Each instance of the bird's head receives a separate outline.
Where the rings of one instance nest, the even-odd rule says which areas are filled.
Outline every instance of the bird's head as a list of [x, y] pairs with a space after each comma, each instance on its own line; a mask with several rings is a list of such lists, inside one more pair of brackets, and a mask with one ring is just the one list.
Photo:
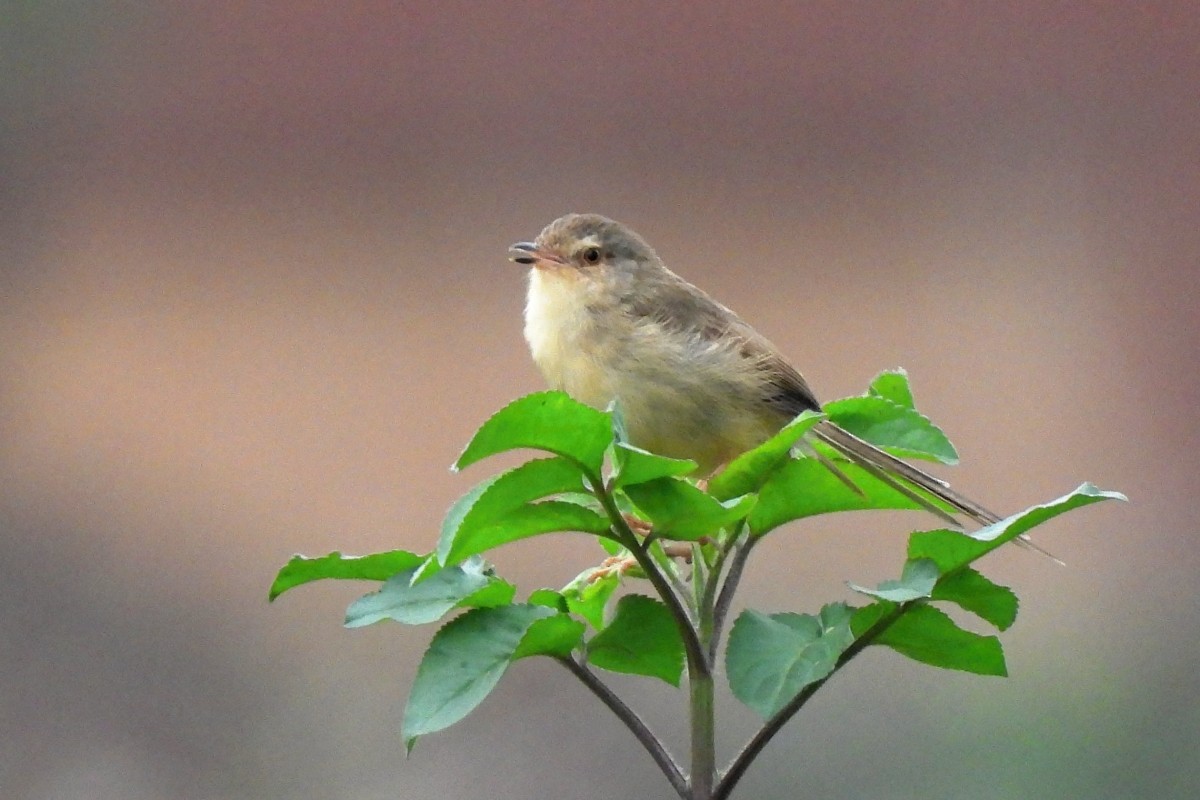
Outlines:
[[547, 225], [533, 242], [517, 242], [509, 248], [509, 259], [517, 263], [529, 265], [545, 274], [591, 282], [611, 283], [618, 278], [633, 279], [647, 271], [662, 268], [661, 261], [651, 247], [637, 233], [620, 223], [598, 214], [568, 214]]

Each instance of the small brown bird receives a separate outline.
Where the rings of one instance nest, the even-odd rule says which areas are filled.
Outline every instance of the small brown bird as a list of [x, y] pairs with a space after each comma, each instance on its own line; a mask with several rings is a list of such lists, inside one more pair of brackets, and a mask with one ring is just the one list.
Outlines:
[[[821, 407], [801, 374], [786, 361], [775, 346], [727, 308], [668, 269], [652, 248], [636, 233], [620, 223], [596, 214], [568, 214], [549, 224], [533, 242], [519, 242], [510, 247], [510, 260], [531, 266], [524, 330], [534, 360], [551, 388], [563, 390], [581, 402], [601, 408], [618, 399], [632, 444], [659, 454], [695, 460], [706, 476], [739, 454], [766, 440], [801, 412]], [[869, 444], [831, 422], [823, 421], [813, 429], [812, 435], [944, 518], [954, 519], [909, 487], [915, 485], [983, 526], [1001, 519], [995, 514], [950, 489], [945, 482]]]

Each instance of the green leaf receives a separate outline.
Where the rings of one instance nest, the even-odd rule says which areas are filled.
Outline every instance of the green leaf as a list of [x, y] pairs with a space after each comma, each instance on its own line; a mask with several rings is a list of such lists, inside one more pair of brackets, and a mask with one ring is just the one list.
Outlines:
[[600, 568], [590, 568], [578, 576], [562, 590], [562, 595], [569, 611], [582, 617], [597, 630], [604, 628], [604, 613], [608, 602], [620, 582], [619, 576], [613, 571]]
[[939, 579], [932, 592], [932, 599], [953, 602], [994, 625], [1001, 631], [1008, 629], [1014, 623], [1018, 609], [1018, 598], [1010, 588], [996, 584], [970, 567], [963, 567]]
[[930, 597], [939, 578], [939, 571], [936, 563], [930, 559], [923, 558], [906, 561], [900, 580], [890, 580], [882, 582], [877, 589], [868, 589], [852, 583], [848, 584], [854, 591], [880, 599], [900, 603]]
[[605, 451], [612, 439], [609, 415], [576, 401], [563, 392], [550, 391], [531, 394], [514, 401], [494, 415], [481, 426], [454, 465], [456, 472], [494, 454], [522, 448], [539, 449], [557, 454], [574, 462], [584, 473], [594, 477], [599, 477]]
[[559, 658], [569, 657], [574, 649], [581, 644], [585, 627], [583, 623], [565, 614], [560, 613], [534, 622], [522, 638], [513, 656], [513, 660], [541, 655]]
[[543, 606], [559, 612], [565, 613], [569, 611], [566, 601], [561, 593], [552, 589], [544, 588], [536, 590], [530, 594], [527, 602], [530, 604]]
[[611, 419], [613, 441], [608, 451], [613, 467], [612, 485], [618, 487], [651, 481], [658, 478], [688, 475], [694, 472], [697, 467], [696, 462], [688, 459], [677, 459], [652, 453], [630, 443], [623, 411], [618, 401], [614, 400], [607, 409]]
[[[520, 651], [522, 655], [531, 655], [541, 651], [557, 653], [563, 651], [568, 626], [557, 622], [533, 631], [536, 622], [562, 617], [546, 607], [524, 604], [472, 610], [447, 623], [434, 637], [419, 666], [404, 713], [403, 732], [407, 749], [411, 751], [417, 737], [441, 730], [463, 718], [486, 698]], [[582, 623], [575, 622], [581, 632]]]
[[272, 601], [284, 592], [303, 584], [322, 579], [345, 579], [383, 581], [398, 573], [421, 563], [425, 557], [404, 550], [397, 550], [365, 556], [346, 556], [337, 551], [321, 557], [310, 558], [299, 555], [293, 556], [284, 567], [280, 569], [270, 589], [269, 597]]
[[800, 457], [787, 461], [771, 475], [759, 493], [757, 504], [748, 517], [752, 533], [760, 536], [787, 522], [811, 516], [842, 511], [884, 509], [925, 510], [922, 506], [853, 463], [839, 463], [838, 467], [862, 492], [856, 492], [847, 486], [824, 465], [814, 458]]
[[616, 442], [612, 451], [616, 470], [612, 485], [619, 487], [649, 482], [661, 478], [688, 475], [695, 471], [697, 464], [692, 460], [671, 458], [651, 453], [624, 442]]
[[1090, 483], [1085, 483], [1070, 493], [1048, 503], [1036, 505], [984, 528], [972, 532], [972, 538], [984, 541], [1008, 541], [1057, 516], [1072, 510], [1105, 500], [1127, 501], [1127, 497], [1119, 492], [1102, 490]]
[[623, 557], [631, 555], [629, 551], [621, 545], [614, 539], [599, 537], [597, 539], [598, 543], [608, 556], [613, 557], [618, 556]]
[[346, 612], [345, 627], [355, 628], [390, 619], [405, 624], [424, 624], [438, 620], [447, 612], [456, 607], [480, 607], [501, 606], [511, 603], [515, 590], [514, 586], [491, 575], [489, 566], [480, 558], [473, 558], [460, 565], [447, 567], [421, 582], [413, 584], [412, 580], [419, 567], [408, 569], [388, 579], [379, 591], [367, 594], [351, 604]]
[[516, 586], [500, 578], [493, 576], [488, 583], [459, 602], [457, 606], [463, 608], [473, 608], [496, 607], [511, 604], [515, 594]]
[[746, 517], [754, 506], [755, 496], [749, 495], [722, 502], [702, 491], [684, 479], [662, 478], [649, 482], [625, 487], [625, 493], [649, 519], [653, 524], [655, 533], [661, 538], [676, 540], [696, 540], [729, 526]]
[[915, 409], [915, 406], [906, 371], [900, 368], [895, 370], [885, 371], [876, 376], [869, 387], [868, 394], [882, 397], [909, 409]]
[[738, 456], [709, 482], [708, 493], [720, 500], [724, 500], [759, 491], [773, 471], [785, 461], [792, 449], [808, 431], [824, 418], [823, 414], [811, 411], [805, 411], [782, 428], [777, 434], [758, 446]]
[[[874, 640], [873, 644], [884, 645], [914, 660], [934, 666], [985, 675], [1006, 676], [1007, 671], [1000, 641], [994, 636], [983, 636], [960, 628], [942, 611], [924, 603], [915, 603], [904, 608], [903, 612]], [[882, 618], [896, 610], [896, 605], [887, 601], [881, 601], [856, 611], [850, 624], [856, 638], [860, 637]]]
[[470, 555], [481, 553], [503, 544], [541, 534], [556, 532], [582, 532], [600, 535], [607, 534], [609, 529], [606, 519], [587, 509], [569, 502], [555, 501], [545, 501], [517, 509], [498, 519], [476, 527], [464, 528], [454, 540], [444, 559], [444, 563], [452, 563]]
[[451, 506], [443, 522], [441, 538], [452, 537], [469, 519], [473, 522], [495, 519], [532, 501], [579, 490], [582, 486], [581, 477], [576, 466], [569, 460], [559, 457], [532, 460], [501, 474], [486, 479], [474, 487]]
[[576, 467], [568, 460], [558, 457], [532, 460], [476, 486], [452, 506], [444, 520], [437, 550], [440, 561], [445, 565], [516, 540], [549, 532], [572, 531], [603, 533], [608, 531], [607, 519], [588, 508], [571, 501], [553, 500], [536, 503], [528, 502], [580, 488], [580, 476]]
[[612, 622], [587, 643], [588, 663], [613, 672], [656, 677], [678, 687], [684, 664], [684, 647], [679, 631], [669, 610], [659, 601], [640, 595], [627, 595], [618, 602]]
[[603, 504], [594, 496], [585, 492], [565, 492], [554, 498], [559, 501], [572, 503], [588, 509], [594, 511], [599, 514], [604, 514], [604, 509]]
[[944, 574], [950, 573], [978, 559], [1000, 546], [993, 542], [982, 542], [972, 537], [965, 532], [946, 529], [918, 531], [910, 535], [907, 553], [909, 559], [918, 558], [928, 558], [938, 564], [940, 571]]
[[824, 406], [824, 410], [830, 420], [851, 433], [897, 456], [930, 460], [946, 464], [957, 464], [957, 453], [943, 432], [926, 417], [913, 409], [880, 395], [868, 395], [834, 401]]
[[909, 540], [908, 555], [910, 559], [929, 558], [935, 561], [944, 575], [970, 563], [1041, 524], [1063, 513], [1104, 500], [1127, 500], [1125, 496], [1117, 492], [1101, 490], [1089, 483], [1084, 483], [1074, 491], [1051, 502], [1034, 506], [969, 534], [950, 530], [937, 530], [913, 533]]
[[864, 607], [858, 608], [852, 608], [851, 629], [855, 640], [861, 638], [875, 626], [883, 621], [890, 625], [894, 620], [887, 617], [897, 617], [906, 610], [899, 604], [884, 600], [880, 600]]
[[824, 607], [819, 616], [790, 613], [768, 615], [752, 610], [742, 611], [731, 630], [726, 653], [726, 670], [731, 690], [739, 700], [766, 719], [778, 712], [804, 688], [827, 677], [834, 669], [840, 656], [854, 640], [850, 630], [851, 608], [836, 602]]
[[436, 551], [426, 556], [424, 560], [416, 569], [411, 579], [410, 583], [415, 585], [427, 579], [442, 570], [443, 566], [439, 560]]

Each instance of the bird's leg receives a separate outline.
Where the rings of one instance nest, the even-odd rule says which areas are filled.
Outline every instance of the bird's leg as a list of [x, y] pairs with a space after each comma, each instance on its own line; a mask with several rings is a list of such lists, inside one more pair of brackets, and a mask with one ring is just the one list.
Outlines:
[[[686, 542], [672, 542], [662, 544], [663, 551], [668, 557], [677, 558], [690, 563], [693, 555], [691, 544]], [[651, 523], [628, 512], [621, 514], [630, 530], [643, 537], [648, 536], [652, 533], [654, 527]], [[707, 492], [710, 476], [697, 479], [696, 486], [702, 491]], [[632, 557], [621, 558], [615, 557], [607, 560], [601, 566], [611, 566], [617, 562], [633, 561]], [[705, 537], [700, 540], [700, 544], [706, 544], [711, 541]], [[628, 571], [629, 565], [621, 569], [622, 573]]]
[[[670, 557], [677, 558], [690, 562], [692, 557], [691, 544], [684, 542], [669, 542], [662, 545], [663, 552]], [[653, 530], [652, 524], [629, 513], [622, 515], [632, 531], [643, 536], [649, 536]]]
[[[631, 555], [613, 556], [604, 559], [588, 579], [590, 583], [612, 574], [624, 575], [637, 566], [637, 560]], [[693, 557], [693, 544], [711, 544], [709, 537], [703, 537], [695, 542], [664, 542], [661, 546], [664, 554], [670, 558], [675, 558], [691, 564]], [[652, 534], [652, 525], [646, 521], [629, 514], [624, 514], [625, 521], [635, 533], [645, 536]]]
[[693, 553], [692, 544], [689, 542], [671, 542], [662, 544], [663, 551], [668, 557], [677, 558], [689, 563], [692, 561]]
[[649, 535], [652, 531], [653, 527], [651, 523], [627, 512], [622, 514], [622, 516], [629, 527], [633, 532], [642, 536]]
[[[624, 556], [611, 556], [603, 560], [588, 578], [589, 583], [596, 581], [613, 574], [620, 576], [626, 574], [638, 566], [636, 558], [631, 555]], [[631, 513], [626, 512], [621, 514], [630, 531], [642, 538], [649, 536], [652, 532], [653, 527], [651, 523], [638, 517]]]
[[600, 565], [593, 570], [586, 580], [590, 584], [614, 574], [620, 576], [625, 574], [638, 565], [635, 558], [631, 556], [612, 556], [602, 561]]

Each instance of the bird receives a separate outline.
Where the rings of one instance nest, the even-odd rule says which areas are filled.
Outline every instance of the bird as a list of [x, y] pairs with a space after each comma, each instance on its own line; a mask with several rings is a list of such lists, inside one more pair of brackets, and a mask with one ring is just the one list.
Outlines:
[[[621, 410], [630, 443], [653, 453], [695, 461], [698, 475], [709, 476], [738, 455], [767, 440], [803, 411], [821, 412], [820, 403], [802, 375], [771, 342], [731, 310], [669, 269], [651, 246], [630, 227], [599, 214], [571, 212], [549, 223], [533, 241], [516, 242], [509, 248], [509, 260], [530, 267], [523, 330], [534, 361], [550, 388], [561, 390], [582, 403], [603, 409], [616, 400]], [[936, 514], [958, 525], [958, 520], [921, 493], [929, 495], [983, 527], [1000, 521], [1002, 517], [950, 488], [946, 482], [861, 439], [826, 418], [811, 429], [810, 435]]]

